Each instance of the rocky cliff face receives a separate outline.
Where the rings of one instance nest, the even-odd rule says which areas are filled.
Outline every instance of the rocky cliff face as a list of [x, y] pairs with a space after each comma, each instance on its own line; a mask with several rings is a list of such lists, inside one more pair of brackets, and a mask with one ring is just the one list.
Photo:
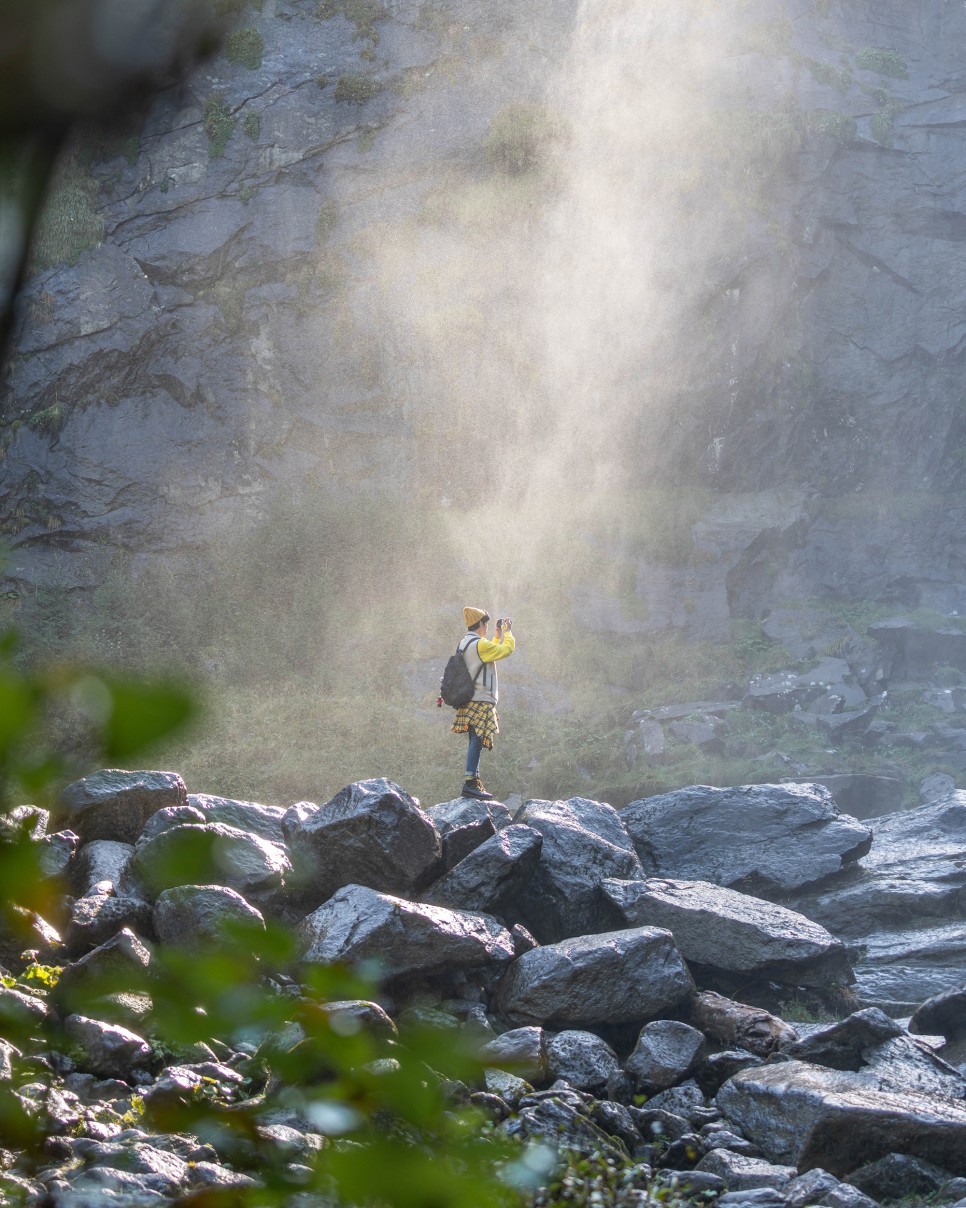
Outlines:
[[[860, 596], [962, 608], [959, 492], [966, 436], [961, 394], [964, 198], [961, 186], [965, 10], [943, 0], [865, 4], [800, 0], [744, 6], [683, 5], [672, 23], [627, 0], [607, 5], [335, 0], [272, 0], [243, 10], [220, 55], [130, 123], [126, 136], [79, 148], [65, 174], [35, 273], [3, 394], [3, 495], [15, 582], [95, 581], [106, 549], [159, 553], [224, 544], [278, 496], [428, 489], [435, 503], [460, 496], [459, 435], [486, 408], [523, 456], [507, 463], [545, 486], [592, 479], [595, 464], [621, 482], [683, 481], [721, 495], [695, 539], [688, 583], [676, 572], [643, 567], [637, 592], [668, 623], [706, 637], [791, 595]], [[683, 616], [683, 595], [703, 605]]]

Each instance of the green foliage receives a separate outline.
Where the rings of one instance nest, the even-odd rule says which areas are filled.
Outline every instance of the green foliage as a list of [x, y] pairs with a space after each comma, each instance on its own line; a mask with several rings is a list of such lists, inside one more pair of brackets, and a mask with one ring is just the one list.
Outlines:
[[377, 23], [388, 19], [390, 14], [385, 4], [378, 0], [321, 0], [316, 12], [323, 19], [330, 19], [340, 15], [355, 26], [353, 40], [368, 39], [376, 46], [379, 41], [379, 32], [376, 27]]
[[879, 47], [868, 47], [859, 50], [856, 56], [856, 66], [860, 69], [873, 72], [880, 75], [900, 79], [908, 78], [908, 71], [904, 58], [894, 49]]
[[59, 401], [55, 401], [48, 407], [35, 411], [28, 416], [26, 422], [29, 427], [48, 436], [55, 438], [60, 434], [67, 420], [69, 413], [67, 407]]
[[252, 27], [235, 30], [227, 39], [225, 45], [225, 53], [229, 62], [255, 71], [260, 68], [262, 64], [264, 51], [264, 41], [259, 31]]
[[[89, 1109], [105, 1123], [177, 1133], [217, 1144], [221, 1157], [236, 1169], [258, 1173], [257, 1185], [231, 1189], [232, 1205], [282, 1205], [293, 1196], [322, 1196], [327, 1203], [394, 1208], [507, 1208], [520, 1200], [502, 1175], [526, 1164], [527, 1153], [517, 1144], [498, 1138], [480, 1111], [458, 1107], [445, 1092], [449, 1079], [482, 1086], [482, 1064], [468, 1038], [409, 1027], [396, 1041], [344, 1023], [323, 1008], [327, 1001], [376, 998], [380, 989], [373, 981], [337, 968], [307, 967], [295, 995], [280, 994], [274, 978], [295, 967], [294, 937], [281, 926], [261, 931], [236, 925], [203, 957], [173, 948], [156, 947], [151, 973], [128, 971], [71, 985], [61, 1006], [100, 1019], [110, 995], [151, 996], [149, 1043], [158, 1062], [189, 1052], [192, 1045], [258, 1045], [254, 1056], [241, 1070], [245, 1079], [241, 1091], [208, 1080], [193, 1091], [150, 1101], [132, 1092], [127, 1112], [104, 1105]], [[42, 796], [66, 769], [61, 754], [43, 738], [43, 712], [67, 701], [93, 733], [99, 753], [110, 761], [127, 760], [183, 723], [191, 710], [186, 697], [173, 709], [170, 686], [111, 679], [87, 667], [49, 671], [16, 669], [16, 638], [4, 637], [0, 667], [0, 881], [4, 885], [0, 919], [7, 943], [21, 932], [26, 943], [31, 912], [47, 910], [63, 890], [42, 882], [28, 820], [14, 824], [5, 817], [18, 791]], [[35, 1022], [25, 1013], [4, 1019], [4, 1034], [12, 1042], [13, 1079], [0, 1086], [0, 1135], [5, 1146], [43, 1163], [43, 1141], [50, 1130], [42, 1095], [26, 1105], [20, 1088], [39, 1083], [33, 1059]], [[328, 1143], [293, 1169], [291, 1149], [258, 1127], [280, 1110], [304, 1120], [306, 1129], [327, 1136]], [[57, 993], [60, 968], [29, 960], [17, 975], [3, 982], [41, 997]], [[66, 1056], [83, 1054], [56, 1032], [56, 1022], [47, 1042]]]
[[338, 219], [338, 208], [333, 198], [325, 195], [320, 204], [315, 225], [315, 241], [317, 247], [322, 247], [327, 243], [331, 233]]
[[534, 102], [514, 102], [497, 112], [491, 120], [483, 145], [484, 154], [491, 167], [510, 175], [518, 175], [537, 171], [547, 166], [550, 159], [565, 137], [566, 128], [562, 118], [547, 106]]
[[243, 122], [243, 130], [247, 137], [253, 142], [257, 142], [260, 136], [261, 130], [261, 116], [253, 111], [249, 111], [246, 115]]
[[423, 0], [418, 11], [414, 27], [418, 30], [429, 33], [437, 37], [441, 37], [453, 22], [453, 16], [447, 5], [439, 0]]
[[832, 110], [819, 109], [809, 112], [806, 117], [806, 121], [809, 131], [820, 136], [829, 137], [843, 143], [851, 141], [856, 136], [856, 121], [850, 115]]
[[211, 159], [223, 157], [229, 139], [234, 129], [236, 121], [223, 94], [214, 94], [206, 101], [203, 118], [203, 125], [209, 141], [209, 155]]
[[53, 178], [38, 225], [31, 251], [31, 262], [34, 270], [75, 264], [82, 252], [99, 245], [104, 236], [104, 221], [96, 210], [97, 185], [92, 176], [81, 166], [76, 152], [64, 156]]
[[854, 81], [854, 75], [852, 71], [827, 61], [808, 58], [806, 63], [814, 79], [821, 84], [834, 88], [844, 94], [849, 91]]
[[340, 76], [335, 85], [334, 94], [336, 101], [356, 105], [363, 105], [382, 93], [384, 86], [381, 81], [371, 75], [360, 73], [345, 73]]

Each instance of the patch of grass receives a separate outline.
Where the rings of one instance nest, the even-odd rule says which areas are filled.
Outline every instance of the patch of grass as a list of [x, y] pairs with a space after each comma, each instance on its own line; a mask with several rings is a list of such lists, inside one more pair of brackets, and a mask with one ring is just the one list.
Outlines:
[[96, 209], [97, 183], [80, 163], [77, 154], [73, 152], [65, 156], [56, 170], [37, 229], [31, 251], [31, 266], [34, 270], [75, 264], [83, 251], [96, 247], [103, 241], [105, 230], [104, 220]]
[[377, 23], [387, 20], [390, 14], [385, 4], [378, 0], [322, 0], [316, 11], [318, 16], [324, 19], [331, 19], [340, 15], [355, 26], [353, 40], [368, 39], [375, 45], [379, 43], [379, 32], [376, 27]]
[[334, 93], [336, 101], [360, 106], [365, 104], [381, 94], [384, 88], [383, 83], [372, 75], [360, 73], [343, 73], [336, 82]]
[[215, 94], [208, 98], [205, 105], [203, 119], [204, 128], [209, 140], [209, 157], [213, 159], [222, 157], [235, 126], [236, 121], [223, 94]]
[[420, 31], [429, 33], [437, 38], [443, 36], [453, 21], [453, 17], [447, 5], [437, 0], [423, 0], [418, 11], [414, 27]]
[[261, 117], [258, 113], [250, 112], [246, 114], [243, 123], [243, 130], [247, 137], [253, 142], [257, 142], [260, 136], [261, 130]]
[[252, 70], [257, 70], [262, 66], [264, 51], [264, 41], [260, 32], [253, 27], [238, 29], [228, 36], [225, 45], [225, 55], [230, 63]]
[[317, 247], [321, 247], [327, 242], [338, 219], [338, 209], [334, 200], [327, 196], [322, 199], [317, 215], [315, 226], [315, 239]]
[[857, 68], [892, 78], [903, 79], [908, 78], [908, 70], [905, 60], [901, 54], [894, 49], [882, 47], [866, 47], [858, 51], [855, 61]]
[[484, 156], [491, 167], [510, 175], [518, 175], [534, 172], [546, 167], [552, 155], [565, 139], [566, 126], [562, 118], [547, 106], [534, 102], [514, 102], [499, 111], [491, 120], [483, 145]]
[[45, 408], [35, 411], [27, 417], [26, 424], [33, 430], [54, 438], [59, 435], [67, 421], [69, 414], [68, 408], [62, 403], [58, 401]]
[[376, 131], [370, 128], [365, 130], [360, 133], [357, 139], [357, 149], [360, 154], [365, 154], [371, 151], [374, 147], [376, 136]]

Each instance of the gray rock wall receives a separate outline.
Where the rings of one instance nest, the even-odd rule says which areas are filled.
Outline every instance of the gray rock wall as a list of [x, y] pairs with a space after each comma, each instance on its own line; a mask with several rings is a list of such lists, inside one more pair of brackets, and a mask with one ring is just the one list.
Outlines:
[[[32, 277], [2, 402], [0, 503], [14, 551], [7, 573], [16, 581], [83, 585], [97, 579], [105, 547], [159, 554], [226, 543], [278, 496], [431, 487], [439, 498], [454, 494], [452, 435], [483, 400], [498, 400], [528, 459], [506, 467], [545, 479], [613, 462], [624, 480], [684, 482], [725, 493], [695, 537], [695, 563], [681, 572], [640, 563], [637, 589], [652, 619], [620, 624], [720, 638], [733, 616], [759, 615], [781, 597], [858, 595], [961, 608], [961, 489], [966, 430], [961, 391], [964, 208], [962, 46], [966, 11], [940, 1], [751, 5], [737, 18], [700, 5], [663, 24], [633, 0], [615, 0], [601, 16], [578, 4], [393, 1], [372, 25], [321, 16], [309, 0], [279, 0], [238, 18], [263, 48], [247, 64], [229, 47], [155, 102], [118, 154], [99, 146], [88, 172], [104, 242]], [[482, 151], [490, 120], [511, 102], [547, 100], [573, 134], [550, 182], [494, 175]], [[561, 443], [560, 411], [583, 421], [579, 450]], [[712, 62], [679, 51], [705, 34], [719, 49]], [[608, 629], [608, 604], [576, 601]]]

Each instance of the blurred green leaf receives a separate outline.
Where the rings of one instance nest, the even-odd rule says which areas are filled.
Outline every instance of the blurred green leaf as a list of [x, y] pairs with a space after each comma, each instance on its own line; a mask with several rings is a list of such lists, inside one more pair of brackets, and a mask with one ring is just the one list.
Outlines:
[[198, 714], [197, 704], [189, 689], [177, 681], [137, 682], [126, 680], [106, 680], [114, 704], [103, 726], [104, 755], [109, 763], [121, 764], [147, 747], [184, 729]]

